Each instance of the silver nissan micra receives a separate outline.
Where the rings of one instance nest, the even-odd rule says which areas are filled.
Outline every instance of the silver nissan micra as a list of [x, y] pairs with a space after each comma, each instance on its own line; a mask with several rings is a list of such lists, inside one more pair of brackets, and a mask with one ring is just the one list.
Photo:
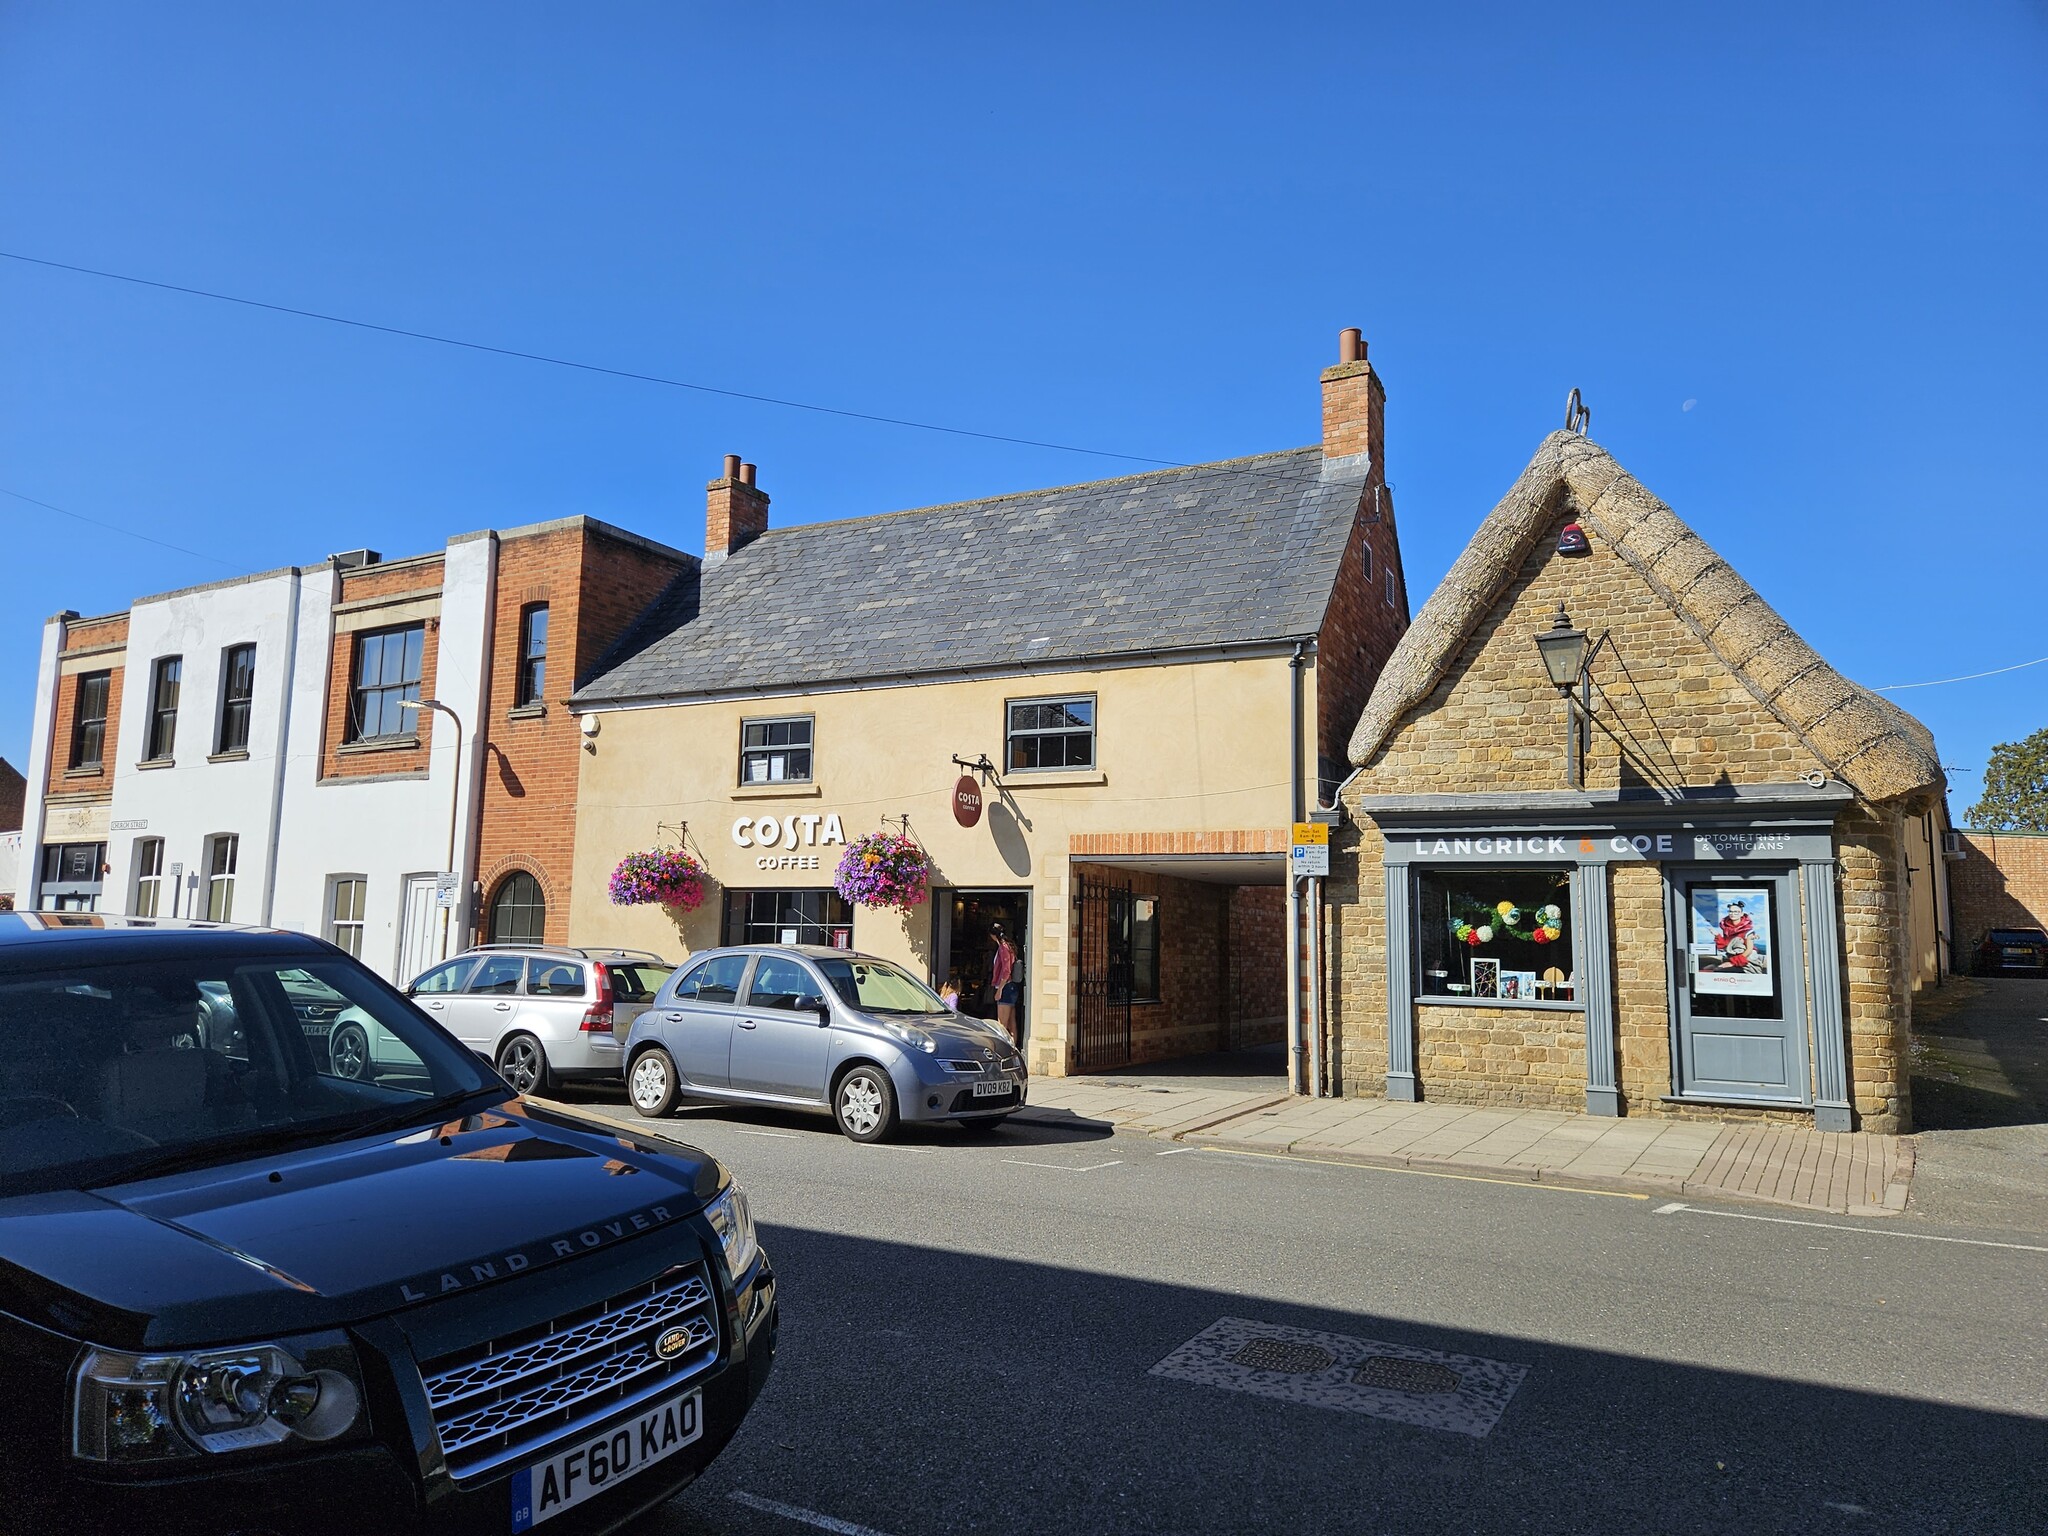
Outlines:
[[950, 1011], [927, 986], [890, 961], [848, 951], [812, 946], [747, 946], [703, 951], [677, 970], [633, 1025], [627, 1042], [624, 1071], [632, 1104], [645, 1117], [666, 1116], [682, 1099], [830, 1112], [849, 1139], [870, 1143], [887, 1137], [901, 1121], [956, 1121], [969, 1130], [988, 1131], [1025, 1103], [1027, 1076], [1023, 1058], [999, 1026]]

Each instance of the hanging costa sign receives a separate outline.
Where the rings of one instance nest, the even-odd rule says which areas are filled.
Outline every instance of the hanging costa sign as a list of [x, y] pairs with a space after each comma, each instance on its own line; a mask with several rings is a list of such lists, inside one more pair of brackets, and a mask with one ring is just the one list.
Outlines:
[[983, 802], [982, 790], [971, 775], [963, 775], [957, 780], [952, 797], [953, 813], [958, 824], [964, 828], [971, 828], [977, 825], [982, 816]]

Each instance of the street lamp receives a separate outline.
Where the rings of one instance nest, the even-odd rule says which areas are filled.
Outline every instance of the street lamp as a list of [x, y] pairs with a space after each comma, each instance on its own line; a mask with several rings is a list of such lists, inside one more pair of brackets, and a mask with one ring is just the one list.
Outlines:
[[1568, 781], [1572, 788], [1583, 788], [1577, 689], [1583, 679], [1587, 655], [1587, 635], [1572, 626], [1564, 605], [1561, 600], [1550, 629], [1537, 634], [1534, 638], [1550, 681], [1567, 702], [1568, 744], [1567, 759]]
[[[455, 769], [451, 786], [451, 808], [446, 869], [457, 881], [457, 891], [460, 892], [460, 872], [455, 869], [457, 837], [461, 803], [462, 749], [464, 729], [462, 720], [455, 710], [436, 700], [400, 700], [399, 708], [414, 711], [431, 711], [446, 715], [455, 725]], [[442, 959], [449, 954], [454, 907], [445, 907], [442, 929]]]

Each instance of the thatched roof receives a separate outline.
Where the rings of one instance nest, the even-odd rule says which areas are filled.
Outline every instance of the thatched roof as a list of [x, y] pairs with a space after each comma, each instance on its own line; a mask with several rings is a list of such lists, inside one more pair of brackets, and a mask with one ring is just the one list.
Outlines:
[[1415, 619], [1387, 662], [1349, 745], [1351, 762], [1364, 766], [1382, 749], [1408, 713], [1427, 698], [1455, 662], [1462, 647], [1519, 572], [1534, 543], [1550, 533], [1560, 512], [1567, 511], [1637, 572], [1776, 718], [1802, 739], [1832, 772], [1867, 801], [1882, 801], [1945, 786], [1933, 738], [1924, 726], [1890, 701], [1841, 677], [1696, 533], [1598, 446], [1581, 436], [1559, 431], [1546, 440], [1514, 486], [1493, 510]]

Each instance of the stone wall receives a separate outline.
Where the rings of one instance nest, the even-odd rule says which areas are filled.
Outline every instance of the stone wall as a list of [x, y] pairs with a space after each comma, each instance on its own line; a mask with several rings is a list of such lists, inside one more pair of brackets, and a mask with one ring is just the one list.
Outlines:
[[2012, 833], [1969, 831], [1961, 833], [1965, 857], [1946, 862], [1952, 900], [1952, 934], [1955, 969], [1964, 971], [1974, 965], [1976, 948], [1990, 929], [2010, 927], [2048, 928], [2048, 833]]

